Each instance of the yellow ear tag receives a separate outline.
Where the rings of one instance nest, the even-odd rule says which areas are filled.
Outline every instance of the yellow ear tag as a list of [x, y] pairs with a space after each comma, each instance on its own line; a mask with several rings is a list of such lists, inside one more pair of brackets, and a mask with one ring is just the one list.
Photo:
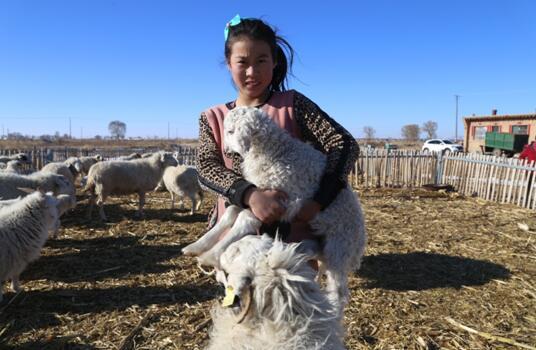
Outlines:
[[227, 286], [225, 292], [225, 296], [222, 302], [222, 306], [224, 307], [228, 307], [232, 305], [233, 305], [235, 296], [233, 292], [234, 292], [234, 290], [232, 286]]

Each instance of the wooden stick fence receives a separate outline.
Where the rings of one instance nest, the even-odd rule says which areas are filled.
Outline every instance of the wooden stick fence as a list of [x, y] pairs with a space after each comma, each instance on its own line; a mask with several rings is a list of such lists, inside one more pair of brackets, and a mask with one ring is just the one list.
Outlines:
[[391, 150], [367, 150], [360, 154], [356, 162], [352, 181], [356, 187], [419, 187], [425, 184], [434, 183], [437, 173], [438, 157], [432, 154], [413, 151]]
[[387, 150], [367, 150], [358, 156], [351, 180], [356, 187], [419, 187], [425, 184], [448, 184], [453, 186], [455, 190], [464, 195], [478, 197], [492, 201], [515, 204], [522, 207], [536, 209], [536, 164], [517, 159], [475, 154], [458, 154], [438, 155], [413, 151]]
[[444, 168], [441, 183], [450, 184], [459, 192], [465, 195], [478, 197], [492, 201], [515, 204], [522, 207], [536, 209], [536, 182], [534, 178], [536, 171], [536, 163], [517, 159], [474, 154], [455, 154], [444, 157]]

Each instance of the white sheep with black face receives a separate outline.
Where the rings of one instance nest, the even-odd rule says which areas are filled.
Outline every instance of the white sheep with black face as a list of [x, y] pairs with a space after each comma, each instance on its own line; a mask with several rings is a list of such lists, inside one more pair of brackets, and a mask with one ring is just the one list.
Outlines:
[[10, 278], [13, 291], [20, 291], [19, 276], [29, 263], [35, 260], [39, 257], [41, 250], [47, 239], [49, 232], [56, 232], [59, 226], [58, 200], [50, 193], [44, 193], [37, 191], [0, 208], [0, 302], [2, 298], [2, 283]]
[[252, 349], [260, 350], [329, 349], [344, 349], [342, 328], [337, 315], [326, 295], [315, 281], [316, 272], [309, 266], [308, 260], [312, 258], [301, 249], [301, 244], [288, 244], [263, 236], [247, 236], [231, 244], [221, 256], [221, 267], [225, 274], [226, 295], [222, 306], [218, 305], [212, 309], [213, 326], [210, 332], [210, 342], [208, 348], [216, 350], [225, 349], [241, 350]]
[[[240, 154], [243, 158], [242, 171], [244, 178], [259, 188], [280, 190], [288, 194], [287, 209], [282, 221], [291, 222], [306, 200], [313, 198], [318, 189], [326, 164], [326, 155], [311, 146], [292, 137], [287, 131], [280, 128], [260, 109], [248, 107], [239, 107], [229, 111], [224, 120], [224, 143], [227, 151]], [[323, 247], [319, 258], [327, 278], [326, 287], [332, 303], [342, 311], [348, 298], [347, 276], [351, 271], [359, 268], [366, 244], [366, 234], [363, 215], [357, 194], [348, 186], [343, 188], [331, 204], [317, 215], [310, 223], [315, 235], [323, 237]], [[220, 266], [220, 256], [231, 243], [249, 234], [255, 234], [261, 226], [261, 222], [248, 210], [243, 210], [236, 206], [229, 206], [219, 223], [196, 242], [184, 248], [183, 252], [188, 255], [197, 255], [200, 264], [214, 266], [217, 270]], [[220, 236], [230, 227], [229, 232], [220, 240]]]

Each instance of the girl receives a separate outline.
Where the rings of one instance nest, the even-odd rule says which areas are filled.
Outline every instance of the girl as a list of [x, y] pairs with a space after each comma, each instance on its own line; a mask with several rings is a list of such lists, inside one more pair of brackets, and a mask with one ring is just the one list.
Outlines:
[[[288, 42], [276, 34], [270, 26], [261, 20], [252, 18], [242, 19], [237, 15], [225, 27], [225, 60], [238, 93], [236, 100], [210, 108], [200, 115], [200, 146], [197, 158], [197, 167], [201, 184], [219, 195], [218, 202], [209, 219], [210, 229], [224, 213], [226, 202], [244, 208], [250, 208], [253, 213], [263, 224], [262, 232], [274, 232], [279, 228], [285, 242], [296, 242], [312, 237], [307, 223], [315, 217], [317, 213], [330, 204], [346, 184], [347, 178], [359, 152], [358, 146], [351, 134], [333, 120], [313, 102], [296, 90], [286, 90], [287, 74], [292, 65], [294, 52]], [[287, 130], [293, 136], [311, 144], [327, 155], [328, 161], [319, 189], [315, 196], [304, 205], [289, 229], [281, 226], [278, 221], [285, 211], [283, 202], [287, 195], [281, 191], [258, 188], [244, 179], [241, 175], [240, 165], [241, 159], [239, 155], [225, 153], [223, 149], [223, 120], [228, 111], [237, 106], [254, 106], [262, 109], [281, 127]]]

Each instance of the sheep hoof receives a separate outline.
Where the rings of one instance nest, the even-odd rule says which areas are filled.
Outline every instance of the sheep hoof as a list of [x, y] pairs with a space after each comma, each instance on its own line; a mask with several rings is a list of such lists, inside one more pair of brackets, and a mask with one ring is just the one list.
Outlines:
[[199, 264], [203, 266], [207, 266], [218, 267], [219, 259], [213, 254], [208, 252], [201, 255], [197, 258]]
[[201, 252], [195, 247], [195, 243], [193, 243], [183, 248], [182, 249], [182, 253], [183, 255], [192, 256], [198, 256]]

